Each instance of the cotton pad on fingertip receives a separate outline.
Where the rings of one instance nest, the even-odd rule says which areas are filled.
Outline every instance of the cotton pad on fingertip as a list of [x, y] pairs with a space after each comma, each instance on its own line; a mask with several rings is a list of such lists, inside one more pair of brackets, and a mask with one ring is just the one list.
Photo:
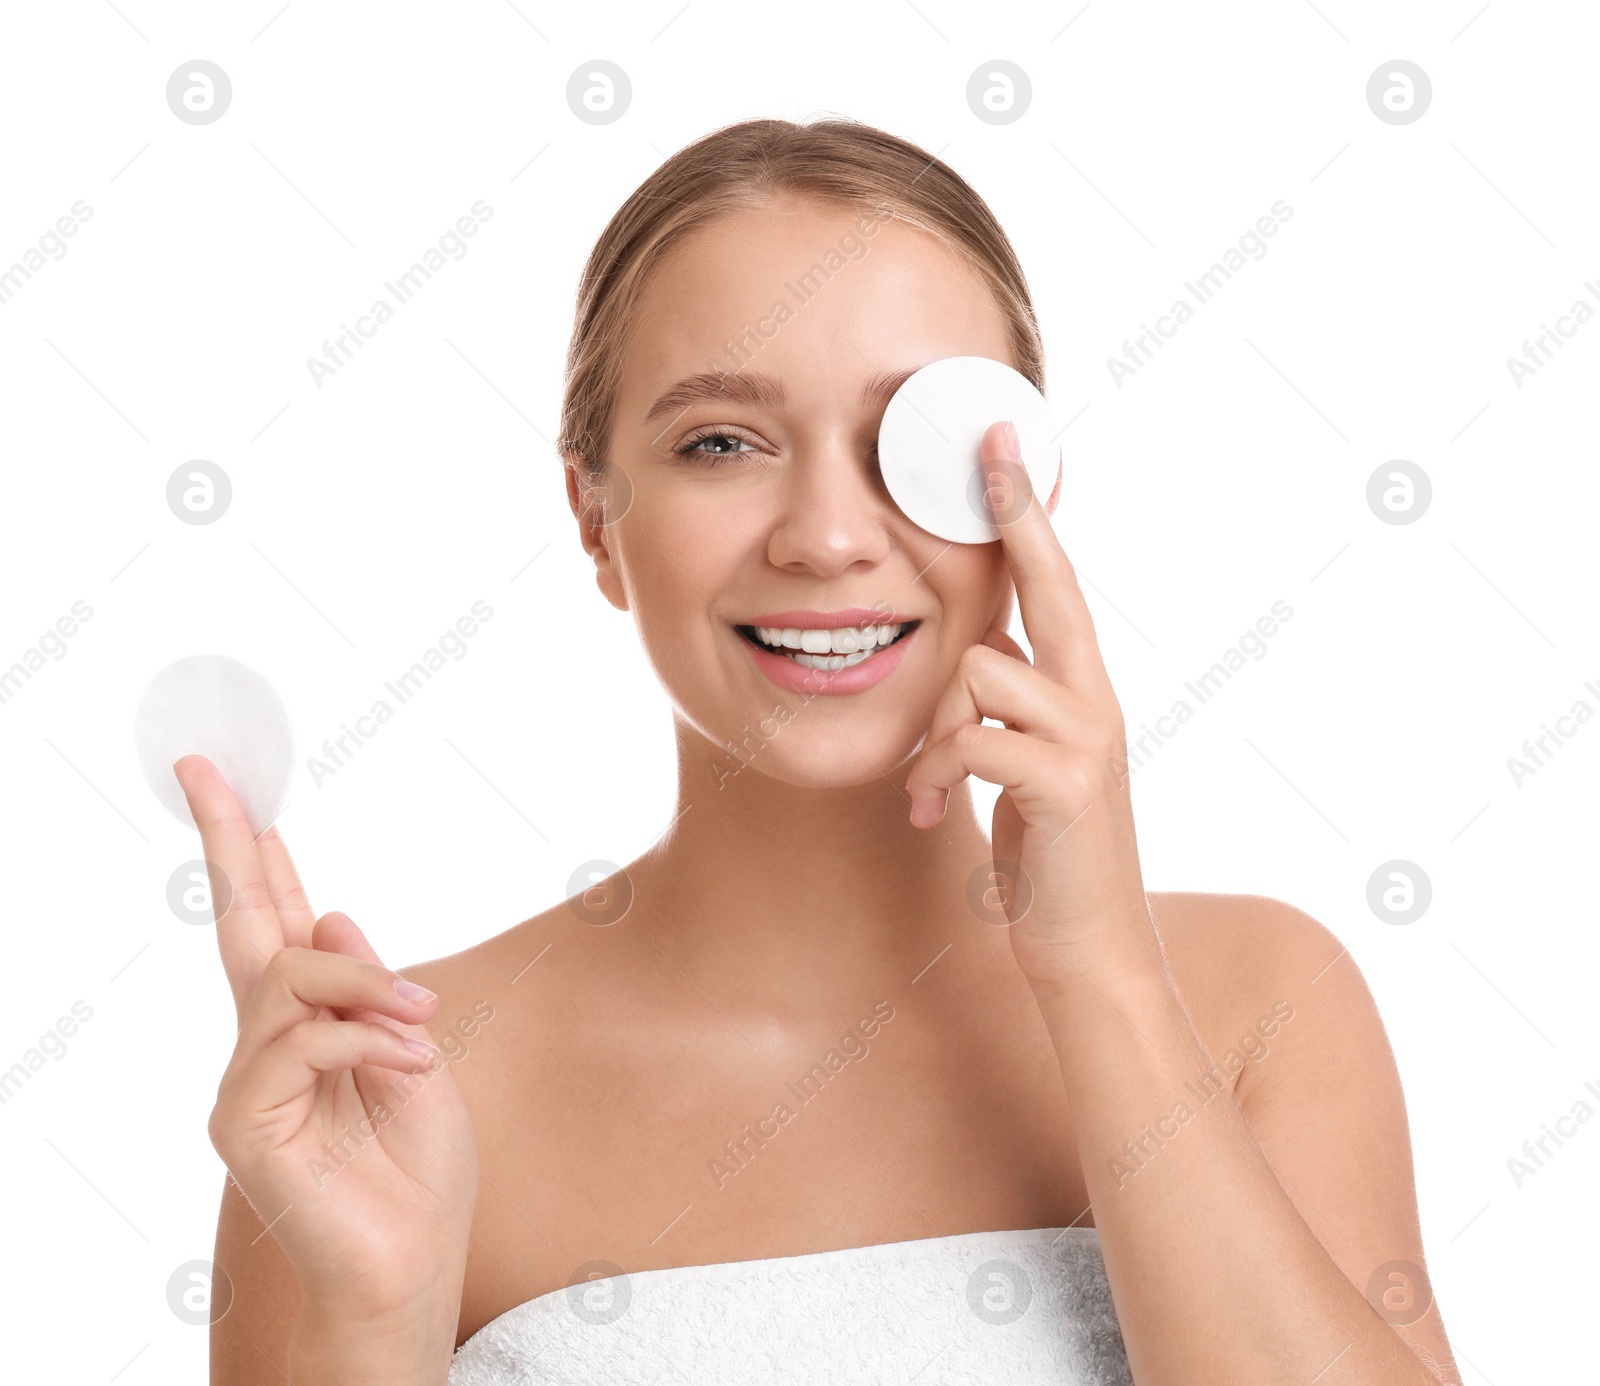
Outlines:
[[287, 708], [270, 682], [260, 673], [237, 660], [219, 654], [198, 654], [176, 660], [160, 671], [142, 693], [134, 718], [135, 745], [143, 773], [157, 799], [185, 826], [197, 827], [172, 765], [188, 754], [202, 754], [216, 766], [239, 802], [254, 836], [260, 836], [282, 810], [293, 771], [293, 745]]
[[958, 356], [935, 361], [912, 374], [891, 397], [880, 425], [878, 451], [881, 475], [896, 504], [920, 528], [955, 543], [985, 543], [1000, 538], [985, 500], [985, 483], [977, 465], [982, 436], [996, 421], [1010, 420], [1017, 431], [1024, 464], [1038, 498], [1047, 498], [1054, 489], [1060, 456], [1050, 404], [1030, 381], [1005, 363], [984, 357]]

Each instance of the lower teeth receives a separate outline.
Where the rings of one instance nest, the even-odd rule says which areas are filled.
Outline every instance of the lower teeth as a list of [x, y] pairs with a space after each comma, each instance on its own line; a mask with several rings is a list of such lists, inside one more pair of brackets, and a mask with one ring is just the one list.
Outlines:
[[822, 671], [835, 671], [852, 666], [861, 662], [875, 654], [880, 647], [875, 647], [870, 650], [860, 651], [847, 655], [837, 654], [821, 655], [787, 650], [780, 652], [804, 667]]

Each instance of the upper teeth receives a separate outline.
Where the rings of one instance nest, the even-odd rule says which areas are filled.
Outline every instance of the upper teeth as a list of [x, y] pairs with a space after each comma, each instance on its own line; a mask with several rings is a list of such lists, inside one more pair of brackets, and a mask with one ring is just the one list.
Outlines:
[[868, 651], [891, 642], [901, 633], [903, 622], [828, 630], [818, 629], [755, 627], [758, 637], [764, 644], [820, 655], [846, 655]]

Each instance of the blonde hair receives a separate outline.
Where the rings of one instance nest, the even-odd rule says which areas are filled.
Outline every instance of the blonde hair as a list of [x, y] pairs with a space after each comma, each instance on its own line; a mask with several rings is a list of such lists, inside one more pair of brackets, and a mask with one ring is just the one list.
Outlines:
[[881, 217], [884, 213], [932, 235], [972, 265], [989, 286], [1006, 321], [1017, 368], [1043, 392], [1043, 350], [1029, 289], [1012, 245], [982, 197], [950, 167], [915, 144], [859, 121], [833, 117], [803, 124], [779, 119], [753, 119], [721, 128], [682, 148], [652, 173], [617, 210], [595, 244], [581, 278], [569, 350], [557, 451], [580, 461], [591, 478], [602, 473], [629, 329], [649, 274], [666, 252], [702, 225], [735, 210], [766, 205], [783, 193], [807, 196]]

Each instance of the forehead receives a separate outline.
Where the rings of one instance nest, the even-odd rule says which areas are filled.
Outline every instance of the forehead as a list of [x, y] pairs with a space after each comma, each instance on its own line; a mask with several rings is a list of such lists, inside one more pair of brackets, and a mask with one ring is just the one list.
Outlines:
[[1005, 319], [986, 281], [970, 264], [930, 234], [888, 216], [815, 201], [786, 201], [770, 207], [742, 209], [696, 229], [659, 261], [645, 288], [625, 357], [621, 401], [626, 412], [648, 392], [692, 372], [749, 369], [780, 376], [803, 397], [807, 384], [837, 394], [839, 385], [958, 354], [987, 355], [1014, 365]]

